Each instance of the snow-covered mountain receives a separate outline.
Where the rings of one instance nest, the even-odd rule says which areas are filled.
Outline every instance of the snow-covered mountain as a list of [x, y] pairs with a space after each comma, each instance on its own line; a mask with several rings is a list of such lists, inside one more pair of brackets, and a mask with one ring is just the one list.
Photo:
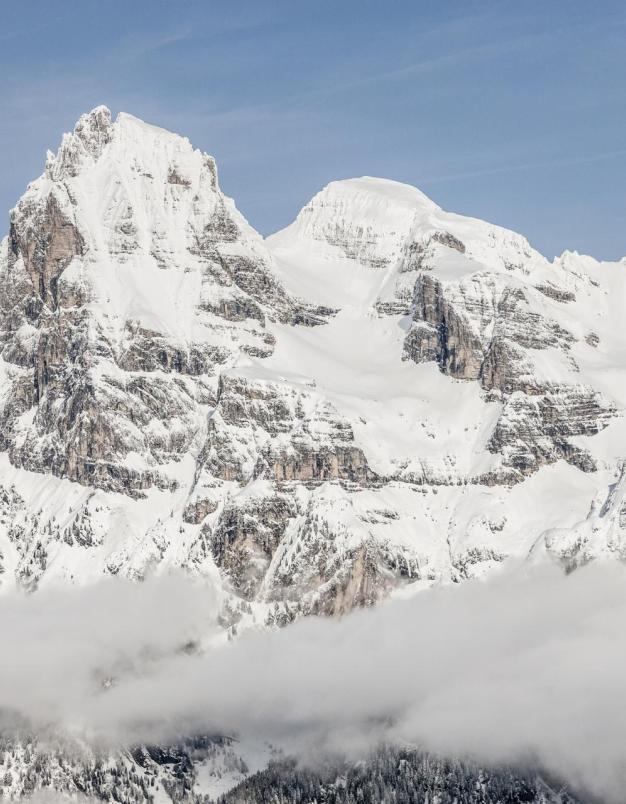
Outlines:
[[107, 574], [139, 578], [177, 566], [210, 577], [220, 586], [232, 621], [283, 623], [304, 612], [340, 613], [392, 593], [409, 593], [425, 585], [483, 575], [509, 559], [539, 559], [547, 552], [570, 566], [601, 556], [621, 557], [626, 547], [623, 460], [626, 456], [626, 335], [621, 319], [626, 302], [626, 262], [604, 263], [570, 252], [550, 263], [521, 236], [488, 223], [446, 212], [413, 187], [382, 179], [364, 178], [332, 183], [308, 203], [289, 227], [264, 241], [219, 189], [215, 161], [175, 135], [100, 106], [81, 118], [15, 207], [0, 255], [1, 382], [0, 419], [0, 589], [66, 582], [89, 583]]

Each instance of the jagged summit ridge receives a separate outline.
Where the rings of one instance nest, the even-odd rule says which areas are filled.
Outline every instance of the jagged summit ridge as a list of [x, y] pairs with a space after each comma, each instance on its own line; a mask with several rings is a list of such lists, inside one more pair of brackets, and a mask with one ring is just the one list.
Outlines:
[[62, 142], [56, 155], [52, 152], [48, 151], [44, 176], [53, 182], [66, 175], [76, 175], [83, 160], [89, 158], [95, 161], [99, 158], [106, 144], [110, 142], [112, 135], [112, 124], [110, 110], [105, 106], [99, 106], [81, 117], [77, 122], [73, 132], [64, 134]]
[[64, 134], [57, 155], [49, 151], [44, 176], [53, 181], [67, 176], [75, 177], [86, 160], [97, 162], [108, 145], [115, 141], [114, 148], [125, 149], [129, 156], [136, 158], [156, 157], [157, 163], [162, 162], [162, 156], [173, 158], [176, 154], [195, 155], [196, 161], [201, 162], [211, 158], [201, 152], [194, 149], [187, 138], [147, 123], [128, 113], [120, 112], [114, 122], [108, 107], [101, 105], [80, 117], [75, 126], [73, 132]]
[[626, 387], [623, 362], [626, 338], [619, 324], [626, 296], [623, 267], [568, 253], [550, 264], [522, 236], [491, 224], [447, 212], [413, 187], [370, 177], [333, 182], [313, 198], [289, 227], [263, 241], [220, 190], [215, 162], [181, 137], [121, 113], [114, 122], [104, 106], [81, 118], [11, 213], [10, 232], [0, 254], [0, 562], [4, 587], [69, 580], [83, 583], [107, 573], [137, 578], [175, 566], [214, 577], [228, 603], [227, 621], [282, 623], [308, 612], [341, 613], [399, 589], [482, 575], [508, 559], [549, 551], [570, 566], [598, 555], [621, 555], [626, 516], [612, 510], [610, 529], [588, 514], [593, 500], [604, 499], [622, 464]]

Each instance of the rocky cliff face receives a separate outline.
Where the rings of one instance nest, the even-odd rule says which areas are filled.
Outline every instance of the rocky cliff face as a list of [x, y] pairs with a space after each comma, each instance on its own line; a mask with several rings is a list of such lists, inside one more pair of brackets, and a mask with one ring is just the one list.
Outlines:
[[550, 264], [520, 236], [484, 222], [446, 213], [416, 189], [383, 180], [363, 179], [332, 183], [309, 203], [291, 226], [264, 242], [220, 190], [214, 160], [177, 136], [101, 107], [81, 118], [11, 213], [9, 233], [0, 250], [0, 571], [4, 589], [64, 580], [85, 583], [109, 573], [138, 579], [173, 566], [208, 575], [223, 589], [226, 625], [244, 627], [254, 621], [280, 625], [308, 612], [339, 614], [397, 590], [480, 575], [509, 558], [549, 551], [569, 565], [625, 551], [626, 517], [612, 514], [610, 528], [597, 527], [598, 500], [609, 496], [623, 464], [626, 338], [619, 323], [626, 296], [626, 267], [568, 253]]

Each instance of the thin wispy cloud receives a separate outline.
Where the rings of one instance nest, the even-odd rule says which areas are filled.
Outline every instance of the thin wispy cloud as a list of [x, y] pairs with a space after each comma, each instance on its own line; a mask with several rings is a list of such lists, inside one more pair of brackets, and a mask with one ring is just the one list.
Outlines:
[[[374, 84], [410, 79], [475, 63], [500, 59], [519, 53], [538, 53], [543, 48], [554, 48], [557, 39], [579, 33], [588, 34], [591, 28], [597, 29], [606, 25], [606, 20], [598, 19], [590, 24], [588, 20], [577, 22], [570, 21], [547, 30], [511, 37], [504, 36], [496, 41], [459, 48], [406, 64], [383, 70], [329, 86], [312, 93], [312, 97], [329, 96]], [[480, 26], [486, 26], [493, 15], [478, 14], [466, 17], [456, 17], [422, 35], [419, 40], [422, 47], [428, 48], [428, 43], [438, 34], [437, 40], [464, 41], [473, 38], [480, 39]], [[626, 17], [622, 14], [615, 14], [611, 20], [611, 25], [617, 27], [626, 25]]]
[[63, 22], [65, 15], [61, 14], [56, 14], [51, 18], [39, 22], [35, 22], [31, 20], [29, 25], [10, 30], [5, 29], [0, 32], [0, 41], [10, 41], [24, 37], [25, 38], [31, 37], [35, 34], [42, 31], [48, 30], [58, 24]]
[[582, 155], [563, 158], [558, 158], [520, 164], [513, 164], [482, 168], [477, 170], [423, 177], [419, 179], [419, 183], [424, 185], [466, 180], [479, 177], [544, 169], [554, 169], [618, 159], [626, 156], [626, 148], [602, 153]]
[[135, 35], [125, 38], [120, 44], [116, 51], [114, 58], [117, 59], [122, 58], [126, 60], [138, 60], [145, 56], [192, 39], [194, 33], [189, 29], [185, 29], [173, 33], [146, 35]]
[[312, 100], [358, 89], [369, 85], [408, 79], [458, 67], [474, 62], [496, 59], [514, 52], [538, 47], [542, 42], [546, 42], [549, 37], [544, 34], [533, 36], [518, 37], [507, 41], [462, 48], [458, 50], [411, 63], [406, 65], [389, 69], [330, 86], [320, 90], [312, 92], [308, 99]]

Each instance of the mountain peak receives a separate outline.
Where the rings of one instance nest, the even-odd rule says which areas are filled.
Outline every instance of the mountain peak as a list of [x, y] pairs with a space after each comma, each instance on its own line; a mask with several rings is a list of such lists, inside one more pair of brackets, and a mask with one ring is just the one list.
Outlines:
[[123, 136], [127, 138], [133, 138], [150, 142], [152, 146], [160, 144], [165, 147], [169, 144], [186, 151], [193, 151], [194, 149], [188, 138], [164, 128], [147, 122], [140, 118], [125, 112], [119, 112], [116, 118], [114, 125], [115, 129]]
[[[51, 466], [61, 476], [136, 495], [151, 486], [170, 488], [180, 483], [176, 465], [204, 426], [203, 405], [215, 402], [219, 372], [243, 355], [268, 356], [275, 339], [266, 329], [269, 319], [291, 320], [296, 314], [294, 305], [271, 273], [271, 257], [260, 237], [219, 189], [214, 160], [181, 137], [122, 113], [113, 123], [107, 107], [98, 107], [80, 118], [72, 133], [64, 135], [58, 153], [49, 157], [44, 175], [32, 183], [11, 214], [8, 257], [0, 267], [0, 295], [8, 299], [7, 288], [19, 288], [20, 313], [15, 315], [19, 326], [4, 327], [8, 350], [25, 351], [24, 361], [33, 367], [31, 407], [48, 412], [34, 417], [20, 432], [15, 462], [39, 470]], [[155, 401], [163, 393], [176, 404], [172, 408], [160, 404], [152, 431], [138, 427], [148, 385]], [[120, 420], [111, 391], [125, 388], [133, 388]], [[73, 424], [66, 428], [58, 417], [71, 406]], [[48, 442], [57, 458], [42, 458]], [[23, 339], [26, 331], [37, 334], [26, 344]], [[5, 415], [19, 417], [17, 405]], [[136, 385], [138, 372], [146, 374]]]
[[196, 163], [194, 174], [204, 165], [208, 167], [212, 175], [216, 175], [215, 163], [211, 157], [195, 149], [187, 138], [146, 122], [125, 112], [120, 112], [114, 122], [109, 107], [101, 105], [80, 116], [72, 132], [64, 134], [57, 153], [48, 152], [44, 179], [55, 181], [78, 177], [86, 168], [99, 162], [107, 146], [113, 146], [111, 160], [117, 170], [123, 166], [140, 165], [147, 176], [157, 164], [167, 163], [165, 172], [168, 176], [169, 166], [175, 172], [179, 158]]
[[112, 140], [113, 128], [110, 110], [105, 106], [101, 105], [82, 115], [75, 125], [73, 132], [64, 134], [58, 151], [55, 156], [49, 152], [46, 164], [45, 177], [53, 181], [65, 176], [77, 176], [86, 159], [96, 161], [102, 153], [105, 147]]
[[347, 195], [354, 196], [366, 196], [381, 203], [387, 203], [402, 207], [409, 207], [413, 210], [417, 207], [428, 207], [434, 209], [439, 209], [438, 205], [419, 189], [409, 184], [385, 178], [368, 176], [362, 176], [353, 178], [330, 182], [318, 195], [323, 196]]
[[110, 109], [105, 104], [100, 104], [93, 108], [89, 111], [80, 116], [75, 127], [76, 129], [82, 121], [97, 121], [106, 120], [110, 123], [112, 118]]
[[283, 243], [293, 237], [309, 239], [342, 249], [346, 255], [358, 256], [364, 262], [379, 265], [388, 260], [388, 251], [394, 249], [398, 241], [414, 226], [416, 219], [428, 219], [441, 212], [440, 208], [417, 188], [392, 180], [367, 176], [330, 182], [304, 206], [293, 223], [270, 238], [272, 242]]

